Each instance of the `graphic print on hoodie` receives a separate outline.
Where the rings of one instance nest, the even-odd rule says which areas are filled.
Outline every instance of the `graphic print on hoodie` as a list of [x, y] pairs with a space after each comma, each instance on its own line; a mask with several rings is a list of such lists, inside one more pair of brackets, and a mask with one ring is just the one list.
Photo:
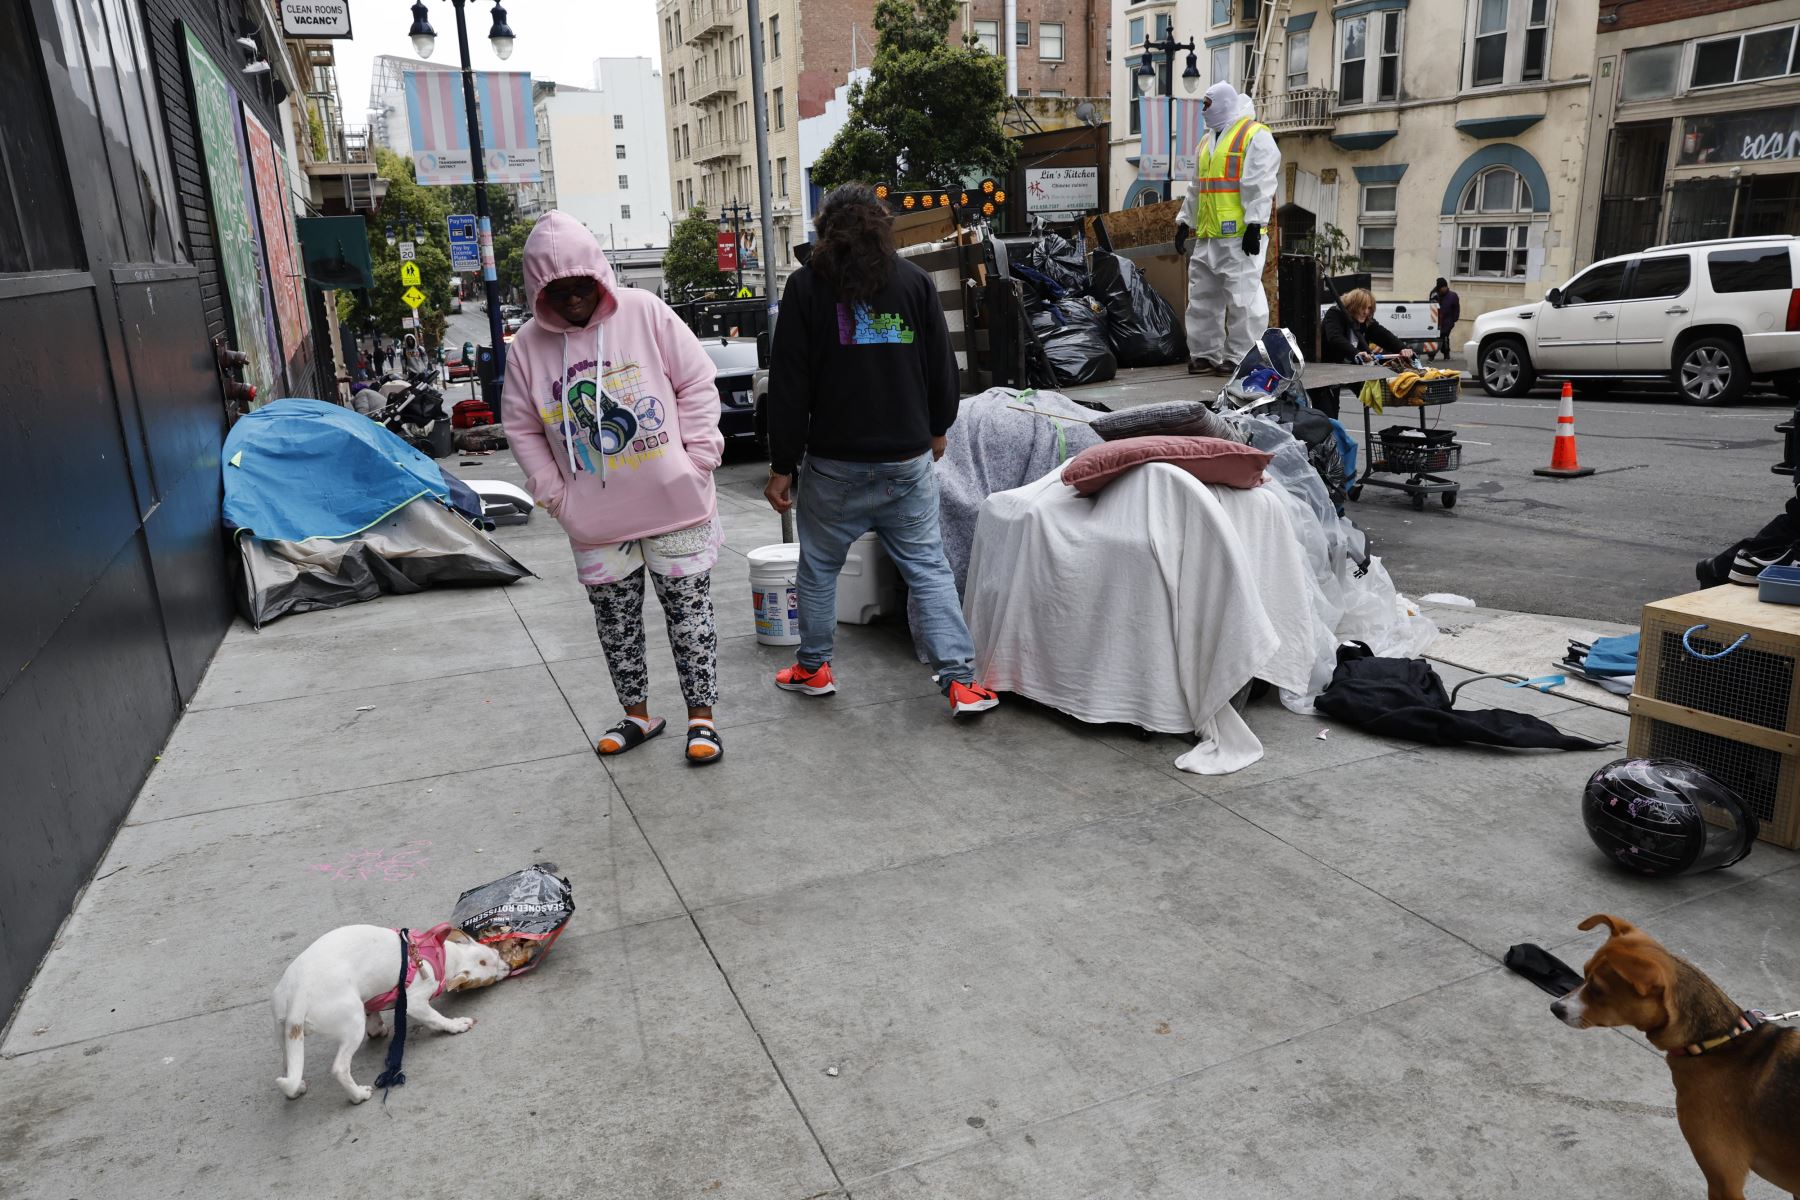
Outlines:
[[[669, 441], [666, 402], [647, 391], [641, 365], [634, 361], [614, 366], [610, 361], [603, 364], [596, 386], [596, 361], [591, 356], [566, 365], [564, 381], [552, 380], [546, 403], [539, 405], [540, 418], [554, 441], [563, 440], [573, 457], [572, 470], [598, 474], [603, 479], [622, 466], [635, 470], [649, 460], [662, 456]], [[636, 421], [634, 433], [619, 450], [605, 455], [602, 422], [613, 406], [630, 412]], [[565, 420], [576, 434], [572, 439], [562, 439]]]

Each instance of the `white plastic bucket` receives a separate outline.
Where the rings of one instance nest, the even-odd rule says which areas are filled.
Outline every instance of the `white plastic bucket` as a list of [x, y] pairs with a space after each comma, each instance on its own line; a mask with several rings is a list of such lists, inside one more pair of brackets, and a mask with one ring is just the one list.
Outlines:
[[799, 645], [800, 641], [796, 580], [800, 546], [791, 543], [770, 545], [752, 550], [748, 553], [750, 583], [752, 588], [756, 637], [760, 644], [783, 646]]

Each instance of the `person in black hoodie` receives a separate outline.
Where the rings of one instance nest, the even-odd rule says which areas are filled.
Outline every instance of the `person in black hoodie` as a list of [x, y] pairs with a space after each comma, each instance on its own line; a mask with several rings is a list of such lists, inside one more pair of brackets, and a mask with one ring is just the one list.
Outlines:
[[940, 535], [938, 486], [932, 463], [941, 456], [960, 402], [955, 357], [935, 285], [927, 273], [896, 255], [888, 214], [871, 186], [852, 182], [829, 193], [816, 219], [818, 237], [809, 261], [790, 276], [783, 295], [772, 349], [768, 409], [771, 474], [764, 494], [777, 513], [794, 508], [797, 471], [800, 557], [797, 578], [801, 641], [795, 665], [776, 674], [777, 687], [815, 697], [837, 690], [831, 670], [838, 576], [853, 541], [873, 529], [917, 601], [919, 624], [914, 631], [957, 718], [983, 712], [997, 705], [997, 696], [974, 680], [974, 649]]

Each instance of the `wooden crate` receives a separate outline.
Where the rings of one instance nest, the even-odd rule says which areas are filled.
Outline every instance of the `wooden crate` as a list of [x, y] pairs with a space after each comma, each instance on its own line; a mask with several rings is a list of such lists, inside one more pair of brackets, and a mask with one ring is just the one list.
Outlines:
[[[1634, 756], [1679, 758], [1704, 769], [1735, 790], [1759, 817], [1762, 839], [1787, 848], [1800, 848], [1800, 607], [1760, 603], [1755, 588], [1729, 584], [1645, 605], [1638, 672], [1631, 704], [1630, 752]], [[1736, 649], [1717, 659], [1700, 659], [1683, 647], [1684, 634], [1700, 654], [1715, 654], [1748, 635]]]

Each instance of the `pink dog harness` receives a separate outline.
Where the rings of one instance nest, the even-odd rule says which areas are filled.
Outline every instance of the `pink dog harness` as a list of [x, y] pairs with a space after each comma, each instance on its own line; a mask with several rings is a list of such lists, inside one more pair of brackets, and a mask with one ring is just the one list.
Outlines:
[[[407, 964], [404, 985], [411, 985], [422, 965], [430, 965], [436, 979], [436, 987], [430, 998], [434, 999], [443, 994], [446, 984], [446, 958], [445, 939], [456, 927], [449, 923], [441, 923], [424, 932], [408, 935], [407, 931], [396, 930], [407, 942]], [[365, 1012], [376, 1013], [394, 1007], [401, 989], [396, 987], [365, 1003]]]

